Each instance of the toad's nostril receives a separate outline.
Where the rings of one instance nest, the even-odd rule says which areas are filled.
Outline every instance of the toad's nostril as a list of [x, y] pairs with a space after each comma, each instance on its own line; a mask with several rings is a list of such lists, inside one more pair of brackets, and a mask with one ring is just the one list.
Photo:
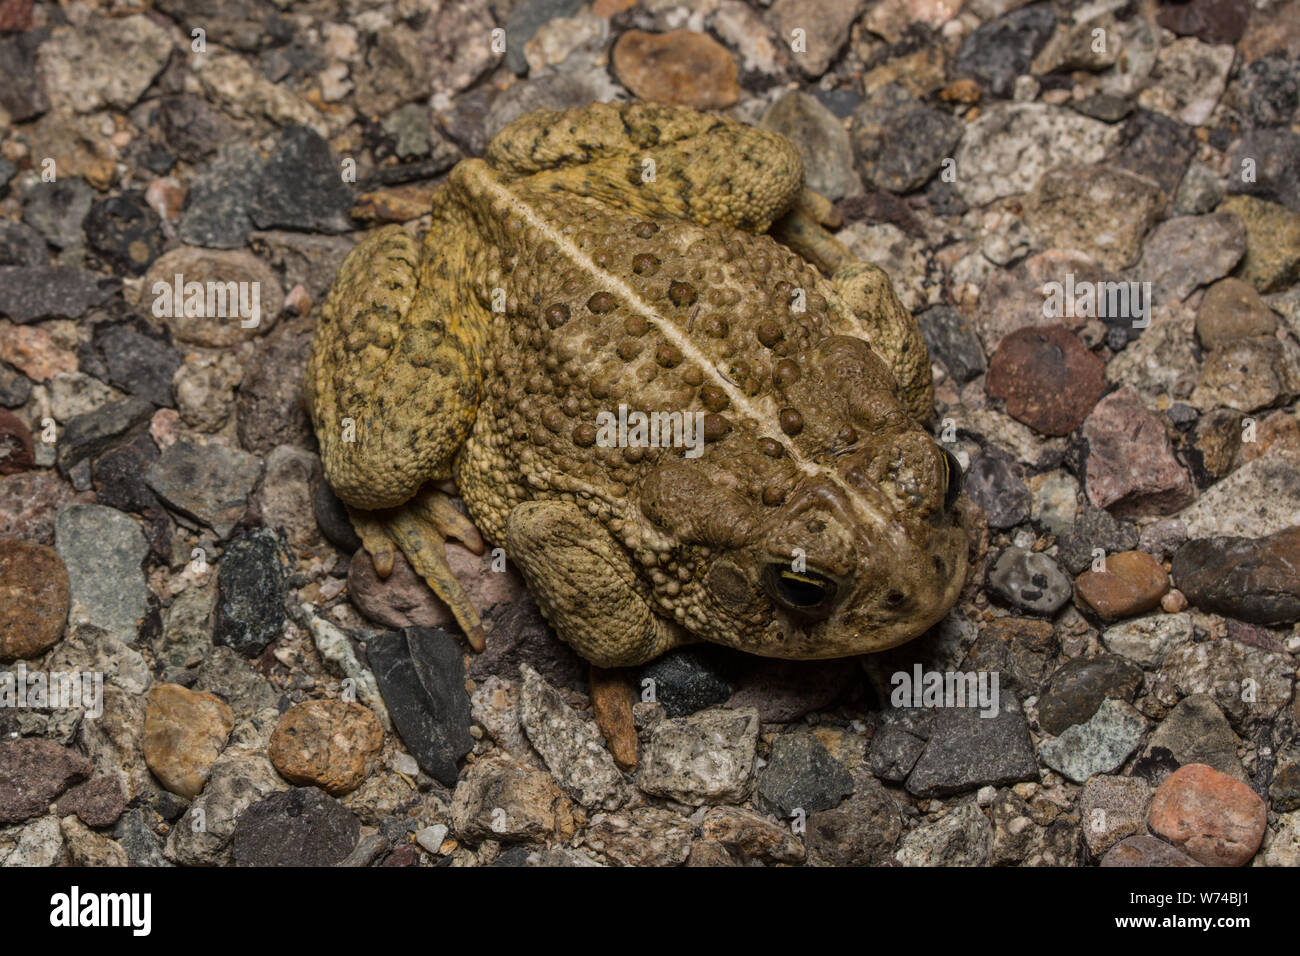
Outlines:
[[885, 606], [891, 609], [897, 609], [905, 602], [905, 596], [901, 591], [893, 590], [886, 595], [884, 602]]

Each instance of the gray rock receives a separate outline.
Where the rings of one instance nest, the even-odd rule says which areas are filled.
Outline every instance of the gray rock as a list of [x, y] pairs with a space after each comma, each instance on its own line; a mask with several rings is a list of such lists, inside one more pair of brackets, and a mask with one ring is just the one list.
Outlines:
[[1237, 733], [1252, 735], [1261, 723], [1271, 720], [1290, 699], [1295, 664], [1288, 655], [1264, 650], [1235, 640], [1225, 638], [1177, 647], [1168, 653], [1152, 683], [1151, 692], [1162, 703], [1172, 707], [1182, 697], [1195, 694], [1208, 694], [1222, 710]]
[[987, 361], [979, 339], [961, 312], [948, 306], [936, 306], [920, 314], [917, 319], [932, 359], [937, 359], [960, 386], [976, 378], [987, 370]]
[[[1228, 192], [1252, 195], [1258, 198], [1278, 203], [1294, 211], [1300, 211], [1300, 136], [1288, 129], [1246, 130], [1232, 156], [1229, 168], [1237, 173], [1228, 178]], [[1254, 164], [1254, 181], [1246, 181], [1241, 174], [1248, 161]]]
[[1031, 613], [1046, 616], [1052, 615], [1069, 601], [1073, 593], [1071, 581], [1061, 571], [1055, 560], [1045, 553], [1033, 552], [1017, 547], [1011, 547], [1003, 550], [989, 566], [987, 584], [992, 593], [1006, 603]]
[[805, 815], [835, 808], [843, 798], [855, 792], [853, 778], [845, 767], [833, 757], [815, 737], [807, 733], [786, 733], [774, 740], [769, 761], [758, 776], [757, 792], [759, 807], [787, 818], [802, 810]]
[[79, 415], [67, 422], [58, 444], [57, 461], [60, 472], [67, 476], [82, 462], [97, 457], [147, 423], [155, 410], [151, 403], [141, 398], [131, 397], [104, 405], [94, 411]]
[[1132, 523], [1118, 520], [1106, 511], [1085, 503], [1081, 508], [1072, 529], [1060, 538], [1058, 556], [1062, 565], [1071, 573], [1077, 575], [1090, 568], [1096, 557], [1094, 551], [1099, 548], [1105, 555], [1134, 549], [1138, 542], [1138, 530]]
[[869, 745], [868, 761], [872, 774], [887, 782], [900, 783], [907, 778], [926, 746], [926, 738], [915, 735], [896, 723], [889, 722], [878, 728]]
[[980, 450], [971, 460], [962, 477], [962, 487], [972, 500], [984, 510], [990, 529], [1004, 529], [1014, 527], [1030, 517], [1031, 495], [1024, 481], [1022, 468], [1013, 456], [997, 446], [989, 445]]
[[0, 314], [20, 325], [44, 319], [78, 319], [91, 307], [107, 302], [120, 289], [120, 281], [76, 268], [38, 266], [14, 266], [0, 265]]
[[654, 700], [663, 706], [665, 715], [671, 718], [684, 716], [726, 701], [733, 691], [718, 665], [718, 654], [700, 646], [691, 646], [670, 651], [644, 666], [639, 673], [638, 686], [647, 689], [646, 681], [651, 681]]
[[1198, 499], [1179, 513], [1189, 538], [1206, 538], [1220, 536], [1264, 537], [1294, 526], [1300, 510], [1300, 460], [1286, 454], [1266, 454], [1247, 463], [1204, 491]]
[[962, 136], [963, 123], [948, 113], [923, 105], [898, 84], [887, 84], [874, 92], [855, 114], [852, 127], [852, 145], [860, 163], [865, 181], [875, 188], [897, 193], [910, 192], [923, 186], [939, 169], [944, 159], [951, 157]]
[[1059, 736], [1042, 744], [1038, 752], [1045, 763], [1076, 783], [1083, 783], [1096, 774], [1109, 772], [1118, 768], [1139, 745], [1146, 726], [1142, 716], [1127, 702], [1107, 698], [1087, 722], [1071, 726]]
[[94, 200], [94, 191], [83, 179], [76, 177], [59, 177], [54, 183], [36, 183], [25, 191], [23, 207], [24, 220], [41, 234], [52, 245], [60, 249], [76, 248], [84, 244], [83, 223], [89, 213]]
[[118, 840], [126, 854], [131, 866], [148, 867], [169, 867], [174, 866], [164, 855], [162, 846], [146, 819], [146, 814], [153, 816], [150, 812], [141, 808], [135, 808], [127, 811], [118, 821], [113, 831], [114, 838]]
[[903, 866], [986, 866], [991, 858], [992, 831], [989, 822], [974, 801], [970, 800], [952, 808], [938, 821], [924, 824], [906, 833], [894, 857]]
[[1136, 280], [1152, 282], [1152, 301], [1165, 303], [1173, 299], [1184, 300], [1199, 286], [1206, 285], [1228, 274], [1244, 255], [1246, 248], [1246, 232], [1239, 218], [1227, 213], [1214, 213], [1201, 216], [1183, 216], [1165, 221], [1156, 226], [1144, 243], [1141, 262], [1133, 269]]
[[172, 407], [172, 380], [182, 361], [176, 351], [157, 339], [140, 333], [124, 325], [97, 325], [94, 340], [96, 350], [102, 355], [110, 382], [120, 389], [158, 406]]
[[747, 796], [753, 777], [759, 723], [756, 711], [717, 708], [696, 713], [684, 718], [666, 719], [655, 725], [645, 748], [637, 781], [640, 790], [688, 805], [739, 803]]
[[180, 238], [186, 245], [218, 249], [243, 248], [253, 228], [252, 209], [257, 197], [250, 184], [259, 180], [264, 159], [252, 144], [236, 140], [223, 145], [215, 159], [194, 179], [186, 198], [186, 205], [178, 226]]
[[806, 187], [835, 202], [861, 189], [853, 165], [853, 152], [848, 133], [836, 117], [814, 97], [800, 91], [790, 91], [774, 102], [764, 113], [760, 123], [762, 127], [783, 134], [795, 144], [804, 163]]
[[557, 17], [572, 17], [583, 5], [583, 0], [527, 0], [515, 6], [505, 23], [506, 43], [506, 64], [513, 73], [522, 76], [528, 72], [528, 66], [524, 54], [526, 44], [544, 24]]
[[907, 791], [922, 797], [946, 797], [989, 785], [1000, 786], [1036, 779], [1038, 774], [1028, 727], [1020, 702], [1013, 693], [1000, 688], [998, 712], [993, 716], [985, 718], [977, 707], [945, 707], [936, 712], [929, 740], [906, 781]]
[[1153, 733], [1133, 769], [1133, 775], [1145, 779], [1153, 786], [1158, 786], [1178, 767], [1193, 763], [1204, 764], [1245, 783], [1249, 783], [1238, 756], [1239, 741], [1221, 710], [1209, 695], [1194, 694], [1185, 698], [1166, 716]]
[[282, 131], [275, 150], [261, 171], [259, 191], [250, 215], [259, 229], [282, 228], [314, 232], [337, 233], [352, 231], [352, 224], [348, 214], [354, 202], [352, 191], [342, 180], [338, 163], [325, 140], [313, 130], [304, 126], [291, 126]]
[[956, 75], [973, 77], [999, 97], [1011, 97], [1016, 77], [1027, 73], [1035, 56], [1052, 35], [1056, 25], [1056, 17], [1049, 4], [1041, 3], [1011, 12], [983, 24], [966, 39], [958, 53], [953, 69]]
[[1157, 613], [1121, 622], [1108, 627], [1102, 634], [1102, 641], [1108, 650], [1146, 668], [1157, 667], [1170, 649], [1181, 644], [1190, 643], [1193, 639], [1193, 627], [1190, 615], [1181, 612], [1172, 614]]
[[199, 445], [185, 440], [179, 440], [164, 450], [146, 474], [146, 482], [162, 501], [181, 514], [213, 529], [221, 539], [228, 537], [243, 516], [251, 493], [262, 471], [262, 462], [258, 457], [238, 449], [216, 444]]
[[1079, 797], [1078, 808], [1081, 829], [1088, 848], [1094, 857], [1101, 857], [1119, 841], [1131, 836], [1146, 833], [1146, 813], [1155, 789], [1141, 779], [1119, 777], [1097, 776], [1087, 781]]
[[69, 624], [89, 623], [130, 645], [136, 640], [140, 623], [148, 611], [149, 591], [142, 566], [150, 547], [136, 520], [120, 511], [99, 505], [73, 503], [60, 508], [56, 517], [55, 547], [67, 568], [72, 598], [69, 614]]
[[609, 752], [602, 744], [599, 732], [595, 725], [568, 705], [557, 690], [551, 686], [531, 667], [525, 664], [520, 667], [523, 683], [520, 704], [520, 722], [530, 741], [541, 755], [561, 788], [585, 807], [613, 810], [622, 805], [630, 795], [630, 790]]
[[1147, 834], [1139, 834], [1127, 838], [1114, 846], [1102, 859], [1100, 867], [1198, 867], [1202, 865], [1183, 852], [1155, 837]]

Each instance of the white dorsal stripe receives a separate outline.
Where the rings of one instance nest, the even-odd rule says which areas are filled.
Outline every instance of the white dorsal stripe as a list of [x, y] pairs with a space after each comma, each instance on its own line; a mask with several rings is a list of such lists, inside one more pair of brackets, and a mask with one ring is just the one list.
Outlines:
[[799, 470], [808, 475], [824, 477], [838, 487], [863, 519], [885, 532], [897, 547], [905, 542], [905, 538], [884, 513], [857, 490], [847, 485], [834, 470], [806, 459], [785, 433], [770, 427], [771, 416], [765, 416], [738, 387], [731, 383], [684, 331], [655, 311], [623, 280], [601, 268], [574, 243], [496, 180], [485, 164], [475, 171], [476, 185], [486, 193], [493, 202], [500, 201], [519, 213], [527, 223], [555, 245], [570, 260], [589, 275], [603, 288], [616, 295], [650, 324], [686, 358], [694, 362], [712, 382], [726, 394], [733, 409], [753, 424], [759, 434], [779, 442]]

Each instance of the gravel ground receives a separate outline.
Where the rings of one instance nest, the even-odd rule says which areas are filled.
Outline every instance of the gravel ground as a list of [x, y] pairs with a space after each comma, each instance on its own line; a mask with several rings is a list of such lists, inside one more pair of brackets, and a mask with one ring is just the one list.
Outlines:
[[[1300, 603], [1300, 0], [1192, 0], [1182, 3], [979, 0], [499, 0], [148, 0], [52, 3], [0, 0], [0, 662], [0, 860], [6, 865], [1227, 865], [1300, 866], [1300, 713], [1295, 696]], [[937, 386], [936, 435], [959, 456], [978, 517], [972, 573], [957, 607], [925, 637], [881, 656], [817, 663], [768, 662], [706, 645], [668, 654], [633, 675], [655, 698], [635, 705], [640, 766], [621, 769], [594, 726], [586, 666], [550, 634], [518, 577], [452, 548], [492, 640], [473, 656], [444, 608], [404, 564], [378, 581], [326, 485], [298, 395], [315, 313], [342, 257], [367, 230], [396, 221], [415, 229], [445, 171], [526, 111], [634, 97], [714, 109], [790, 134], [804, 152], [809, 185], [836, 202], [842, 242], [888, 271], [929, 342]], [[996, 675], [1000, 701], [986, 711], [894, 697], [895, 674]], [[158, 298], [178, 274], [195, 281], [258, 283], [259, 299], [215, 321]], [[102, 693], [56, 701], [35, 693], [57, 672], [102, 675]]]

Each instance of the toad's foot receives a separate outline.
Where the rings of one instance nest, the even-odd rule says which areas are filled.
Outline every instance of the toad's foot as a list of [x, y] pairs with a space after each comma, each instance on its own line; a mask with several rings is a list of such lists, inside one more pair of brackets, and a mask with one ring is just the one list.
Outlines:
[[384, 579], [391, 573], [394, 561], [394, 547], [400, 549], [414, 569], [450, 608], [475, 651], [482, 652], [485, 646], [485, 632], [477, 612], [447, 563], [445, 548], [448, 539], [458, 540], [475, 554], [483, 554], [484, 542], [471, 521], [454, 507], [448, 494], [440, 488], [427, 486], [412, 499], [398, 508], [379, 511], [366, 511], [348, 508], [352, 523], [371, 558], [378, 576]]

